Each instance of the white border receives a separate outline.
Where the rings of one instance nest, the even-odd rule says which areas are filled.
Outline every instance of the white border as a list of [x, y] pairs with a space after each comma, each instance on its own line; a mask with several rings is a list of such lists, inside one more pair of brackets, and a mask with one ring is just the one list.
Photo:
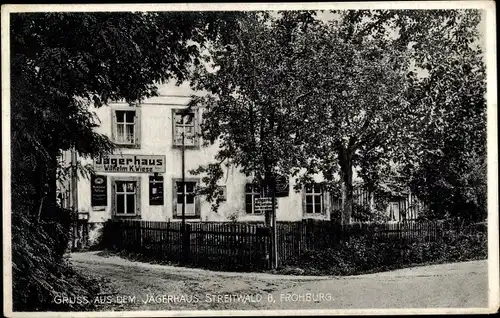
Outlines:
[[282, 10], [321, 10], [344, 9], [451, 9], [481, 9], [494, 10], [494, 1], [468, 0], [470, 1], [416, 1], [412, 2], [400, 1], [360, 2], [293, 2], [271, 3], [266, 2], [256, 3], [246, 3], [242, 2], [228, 3], [187, 3], [165, 4], [74, 4], [32, 5], [5, 5], [5, 10], [9, 12], [43, 12], [48, 11], [71, 12], [86, 12], [109, 11], [121, 12], [126, 11], [238, 11]]
[[[333, 314], [354, 315], [377, 315], [414, 314], [489, 313], [496, 312], [499, 307], [499, 265], [498, 252], [499, 248], [498, 231], [498, 173], [497, 120], [496, 34], [495, 1], [438, 1], [404, 2], [396, 2], [290, 3], [235, 3], [171, 4], [88, 4], [66, 5], [2, 5], [2, 27], [1, 40], [2, 54], [2, 148], [3, 162], [2, 166], [3, 196], [3, 273], [4, 315], [11, 317], [104, 317], [132, 317], [185, 316], [229, 316], [258, 315], [262, 316], [279, 315], [329, 315]], [[264, 310], [230, 311], [157, 311], [101, 312], [59, 312], [13, 313], [11, 300], [12, 294], [11, 266], [4, 266], [11, 264], [10, 168], [11, 143], [10, 136], [10, 105], [9, 14], [19, 12], [33, 12], [56, 11], [62, 12], [131, 11], [214, 11], [269, 10], [292, 10], [307, 9], [311, 10], [332, 9], [483, 9], [486, 13], [486, 24], [485, 28], [487, 77], [487, 127], [488, 137], [487, 141], [488, 157], [488, 251], [489, 308], [481, 308], [384, 309], [322, 310]]]

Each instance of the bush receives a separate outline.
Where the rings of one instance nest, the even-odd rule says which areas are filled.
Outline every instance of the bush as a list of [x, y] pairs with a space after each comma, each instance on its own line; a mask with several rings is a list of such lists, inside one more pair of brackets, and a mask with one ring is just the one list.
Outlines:
[[385, 222], [389, 220], [388, 216], [380, 209], [371, 209], [369, 205], [361, 205], [353, 202], [352, 211], [352, 217], [359, 222]]
[[426, 241], [405, 241], [401, 240], [387, 241], [373, 241], [365, 236], [352, 238], [348, 241], [344, 242], [337, 246], [323, 250], [314, 250], [306, 251], [300, 259], [287, 265], [303, 268], [306, 274], [353, 275], [400, 268], [420, 264], [467, 261], [487, 258], [487, 237], [486, 232], [472, 229], [468, 227], [460, 231], [456, 231], [452, 234], [448, 233], [444, 239], [430, 242]]
[[70, 211], [55, 208], [50, 219], [37, 222], [20, 213], [12, 213], [12, 255], [13, 311], [44, 311], [91, 310], [89, 305], [74, 304], [56, 305], [54, 299], [56, 295], [64, 295], [70, 297], [90, 295], [98, 292], [98, 285], [93, 281], [82, 276], [72, 269], [68, 261], [63, 257], [68, 244], [71, 216]]

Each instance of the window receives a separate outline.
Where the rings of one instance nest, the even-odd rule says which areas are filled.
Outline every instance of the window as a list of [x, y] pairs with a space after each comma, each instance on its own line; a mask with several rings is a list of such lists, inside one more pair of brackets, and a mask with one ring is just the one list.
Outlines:
[[260, 214], [263, 212], [261, 211], [256, 211], [255, 208], [255, 200], [256, 198], [260, 198], [262, 195], [259, 186], [250, 183], [245, 185], [245, 209], [247, 214]]
[[138, 108], [131, 109], [113, 109], [113, 140], [117, 145], [125, 147], [129, 147], [138, 148], [140, 143], [140, 113]]
[[115, 186], [115, 200], [116, 204], [115, 207], [115, 215], [136, 215], [138, 204], [137, 195], [138, 189], [136, 181], [116, 181]]
[[[197, 204], [195, 198], [196, 197], [195, 192], [196, 186], [196, 182], [184, 182], [184, 187], [181, 181], [176, 181], [177, 197], [177, 205], [176, 209], [178, 217], [182, 217], [182, 203], [185, 202], [185, 216], [192, 217], [197, 215]], [[183, 197], [183, 187], [185, 188], [185, 197]]]
[[317, 183], [312, 184], [305, 185], [305, 210], [307, 214], [318, 214], [323, 213], [324, 210], [323, 193], [321, 184]]
[[224, 186], [220, 186], [219, 188], [221, 192], [220, 196], [221, 201], [227, 201], [227, 188], [224, 184]]
[[183, 113], [183, 110], [174, 110], [173, 119], [173, 142], [174, 146], [181, 146], [183, 137], [184, 135], [184, 145], [188, 147], [198, 145], [197, 141], [196, 130], [197, 120], [195, 112]]
[[135, 141], [135, 111], [116, 111], [116, 119], [117, 117], [116, 126], [117, 131], [116, 138], [116, 142], [123, 144], [133, 144]]

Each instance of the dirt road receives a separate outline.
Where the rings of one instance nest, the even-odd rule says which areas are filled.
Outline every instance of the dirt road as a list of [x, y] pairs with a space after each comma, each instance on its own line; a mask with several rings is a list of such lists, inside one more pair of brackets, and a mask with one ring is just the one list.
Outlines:
[[70, 258], [77, 270], [93, 273], [115, 292], [96, 300], [101, 310], [252, 310], [275, 309], [333, 309], [376, 308], [414, 308], [487, 307], [487, 261], [479, 261], [418, 267], [368, 275], [344, 277], [316, 277], [277, 275], [253, 273], [229, 273], [150, 264], [129, 261], [116, 256], [105, 257], [96, 252], [73, 253]]

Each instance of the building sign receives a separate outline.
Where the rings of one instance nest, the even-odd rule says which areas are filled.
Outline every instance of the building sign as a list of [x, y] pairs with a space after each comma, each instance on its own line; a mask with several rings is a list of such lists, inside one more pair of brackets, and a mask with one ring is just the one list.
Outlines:
[[124, 154], [122, 155], [110, 155], [105, 157], [101, 157], [95, 160], [94, 165], [94, 170], [97, 172], [117, 172], [140, 173], [161, 173], [165, 172], [165, 155], [140, 155]]
[[91, 178], [91, 205], [94, 206], [106, 206], [107, 204], [107, 177], [102, 175], [92, 175]]
[[[276, 183], [275, 196], [278, 197], [287, 197], [289, 194], [289, 178], [281, 175], [280, 175], [276, 177]], [[271, 196], [271, 192], [270, 187], [266, 187], [265, 191], [265, 195], [267, 196]]]
[[[265, 197], [261, 198], [255, 198], [255, 210], [257, 211], [261, 211], [272, 210], [272, 198], [270, 197]], [[277, 210], [278, 207], [278, 202], [276, 198], [275, 199], [275, 204]]]
[[149, 179], [149, 204], [152, 205], [163, 205], [164, 203], [164, 198], [163, 177], [159, 176], [155, 177], [156, 176], [150, 176]]
[[289, 178], [281, 175], [276, 178], [276, 191], [275, 196], [278, 197], [287, 197], [289, 194]]

